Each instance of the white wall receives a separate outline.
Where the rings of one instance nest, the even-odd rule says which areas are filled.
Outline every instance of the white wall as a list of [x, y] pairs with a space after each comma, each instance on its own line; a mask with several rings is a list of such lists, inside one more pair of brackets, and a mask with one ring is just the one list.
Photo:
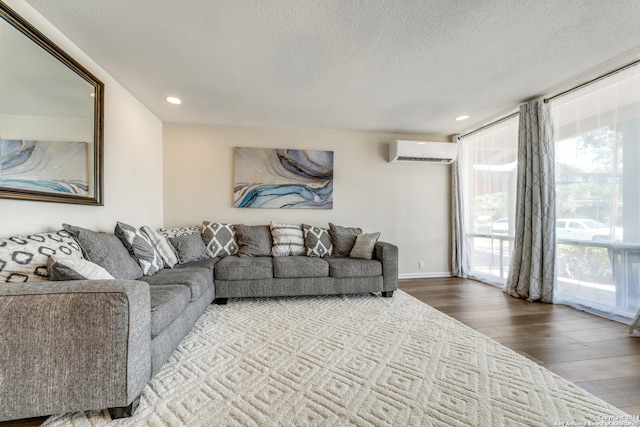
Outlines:
[[[289, 129], [247, 128], [164, 123], [164, 224], [169, 227], [198, 224], [204, 220], [255, 225], [276, 222], [307, 223], [324, 227], [329, 221], [339, 225], [360, 227], [366, 232], [381, 231], [381, 239], [398, 245], [400, 253], [400, 272], [402, 277], [447, 275], [450, 271], [450, 166], [418, 163], [387, 163], [387, 142], [397, 139], [447, 141], [442, 137], [419, 135], [398, 135], [377, 133]], [[332, 210], [243, 209], [233, 208], [233, 149], [237, 147], [298, 148], [334, 151], [334, 206]], [[418, 269], [419, 260], [425, 261], [425, 269]]]
[[157, 227], [162, 225], [162, 122], [68, 39], [26, 3], [22, 0], [4, 0], [7, 4], [105, 83], [104, 140], [104, 207], [88, 206], [4, 199], [0, 199], [0, 236], [56, 230], [60, 229], [63, 222], [103, 231], [112, 231], [117, 220], [137, 226], [146, 225]]

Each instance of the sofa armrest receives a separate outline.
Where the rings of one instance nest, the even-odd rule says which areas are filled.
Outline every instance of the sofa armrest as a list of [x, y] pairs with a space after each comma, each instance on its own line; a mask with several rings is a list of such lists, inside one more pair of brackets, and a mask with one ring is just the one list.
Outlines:
[[148, 285], [144, 282], [121, 280], [82, 280], [75, 281], [19, 283], [0, 283], [0, 392], [0, 421], [55, 414], [74, 411], [127, 406], [142, 392], [151, 375], [150, 334], [150, 297]]
[[396, 290], [398, 286], [398, 247], [390, 243], [378, 241], [375, 246], [374, 251], [374, 258], [379, 260], [382, 262], [383, 270], [383, 292], [391, 292]]

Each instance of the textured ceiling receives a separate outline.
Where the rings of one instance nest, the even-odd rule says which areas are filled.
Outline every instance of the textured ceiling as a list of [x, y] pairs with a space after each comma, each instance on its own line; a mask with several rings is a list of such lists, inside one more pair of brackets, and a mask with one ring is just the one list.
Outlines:
[[[636, 0], [544, 0], [530, 1], [506, 0], [184, 0], [26, 0], [165, 122], [201, 123], [229, 125], [379, 131], [449, 135], [471, 129], [516, 107], [522, 101], [580, 81], [590, 73], [631, 59], [640, 52], [640, 2]], [[168, 94], [183, 98], [182, 106], [171, 106], [163, 100]], [[463, 113], [472, 117], [463, 123], [452, 120]]]

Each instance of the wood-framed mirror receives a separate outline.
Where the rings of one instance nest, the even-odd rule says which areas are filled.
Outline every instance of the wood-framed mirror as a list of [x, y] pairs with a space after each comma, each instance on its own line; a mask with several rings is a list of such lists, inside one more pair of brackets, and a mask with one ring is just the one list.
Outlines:
[[104, 84], [75, 60], [4, 3], [0, 1], [0, 95], [0, 198], [5, 198], [93, 205], [103, 205], [103, 128]]

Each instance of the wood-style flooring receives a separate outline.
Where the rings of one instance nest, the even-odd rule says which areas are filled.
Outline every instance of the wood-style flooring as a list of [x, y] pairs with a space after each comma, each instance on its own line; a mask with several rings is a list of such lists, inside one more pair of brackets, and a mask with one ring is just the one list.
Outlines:
[[532, 360], [615, 406], [633, 415], [640, 415], [640, 337], [628, 336], [628, 326], [565, 306], [531, 302], [511, 297], [499, 288], [472, 280], [456, 278], [433, 278], [429, 279], [403, 279], [399, 281], [399, 288], [420, 300], [473, 328]]
[[[430, 279], [404, 279], [399, 281], [399, 288], [435, 308], [462, 322], [543, 366], [617, 407], [633, 415], [640, 415], [640, 337], [632, 337], [627, 334], [627, 325], [605, 319], [564, 306], [529, 302], [511, 297], [498, 288], [471, 280], [455, 278], [434, 278]], [[45, 418], [0, 423], [0, 427], [39, 426]]]

